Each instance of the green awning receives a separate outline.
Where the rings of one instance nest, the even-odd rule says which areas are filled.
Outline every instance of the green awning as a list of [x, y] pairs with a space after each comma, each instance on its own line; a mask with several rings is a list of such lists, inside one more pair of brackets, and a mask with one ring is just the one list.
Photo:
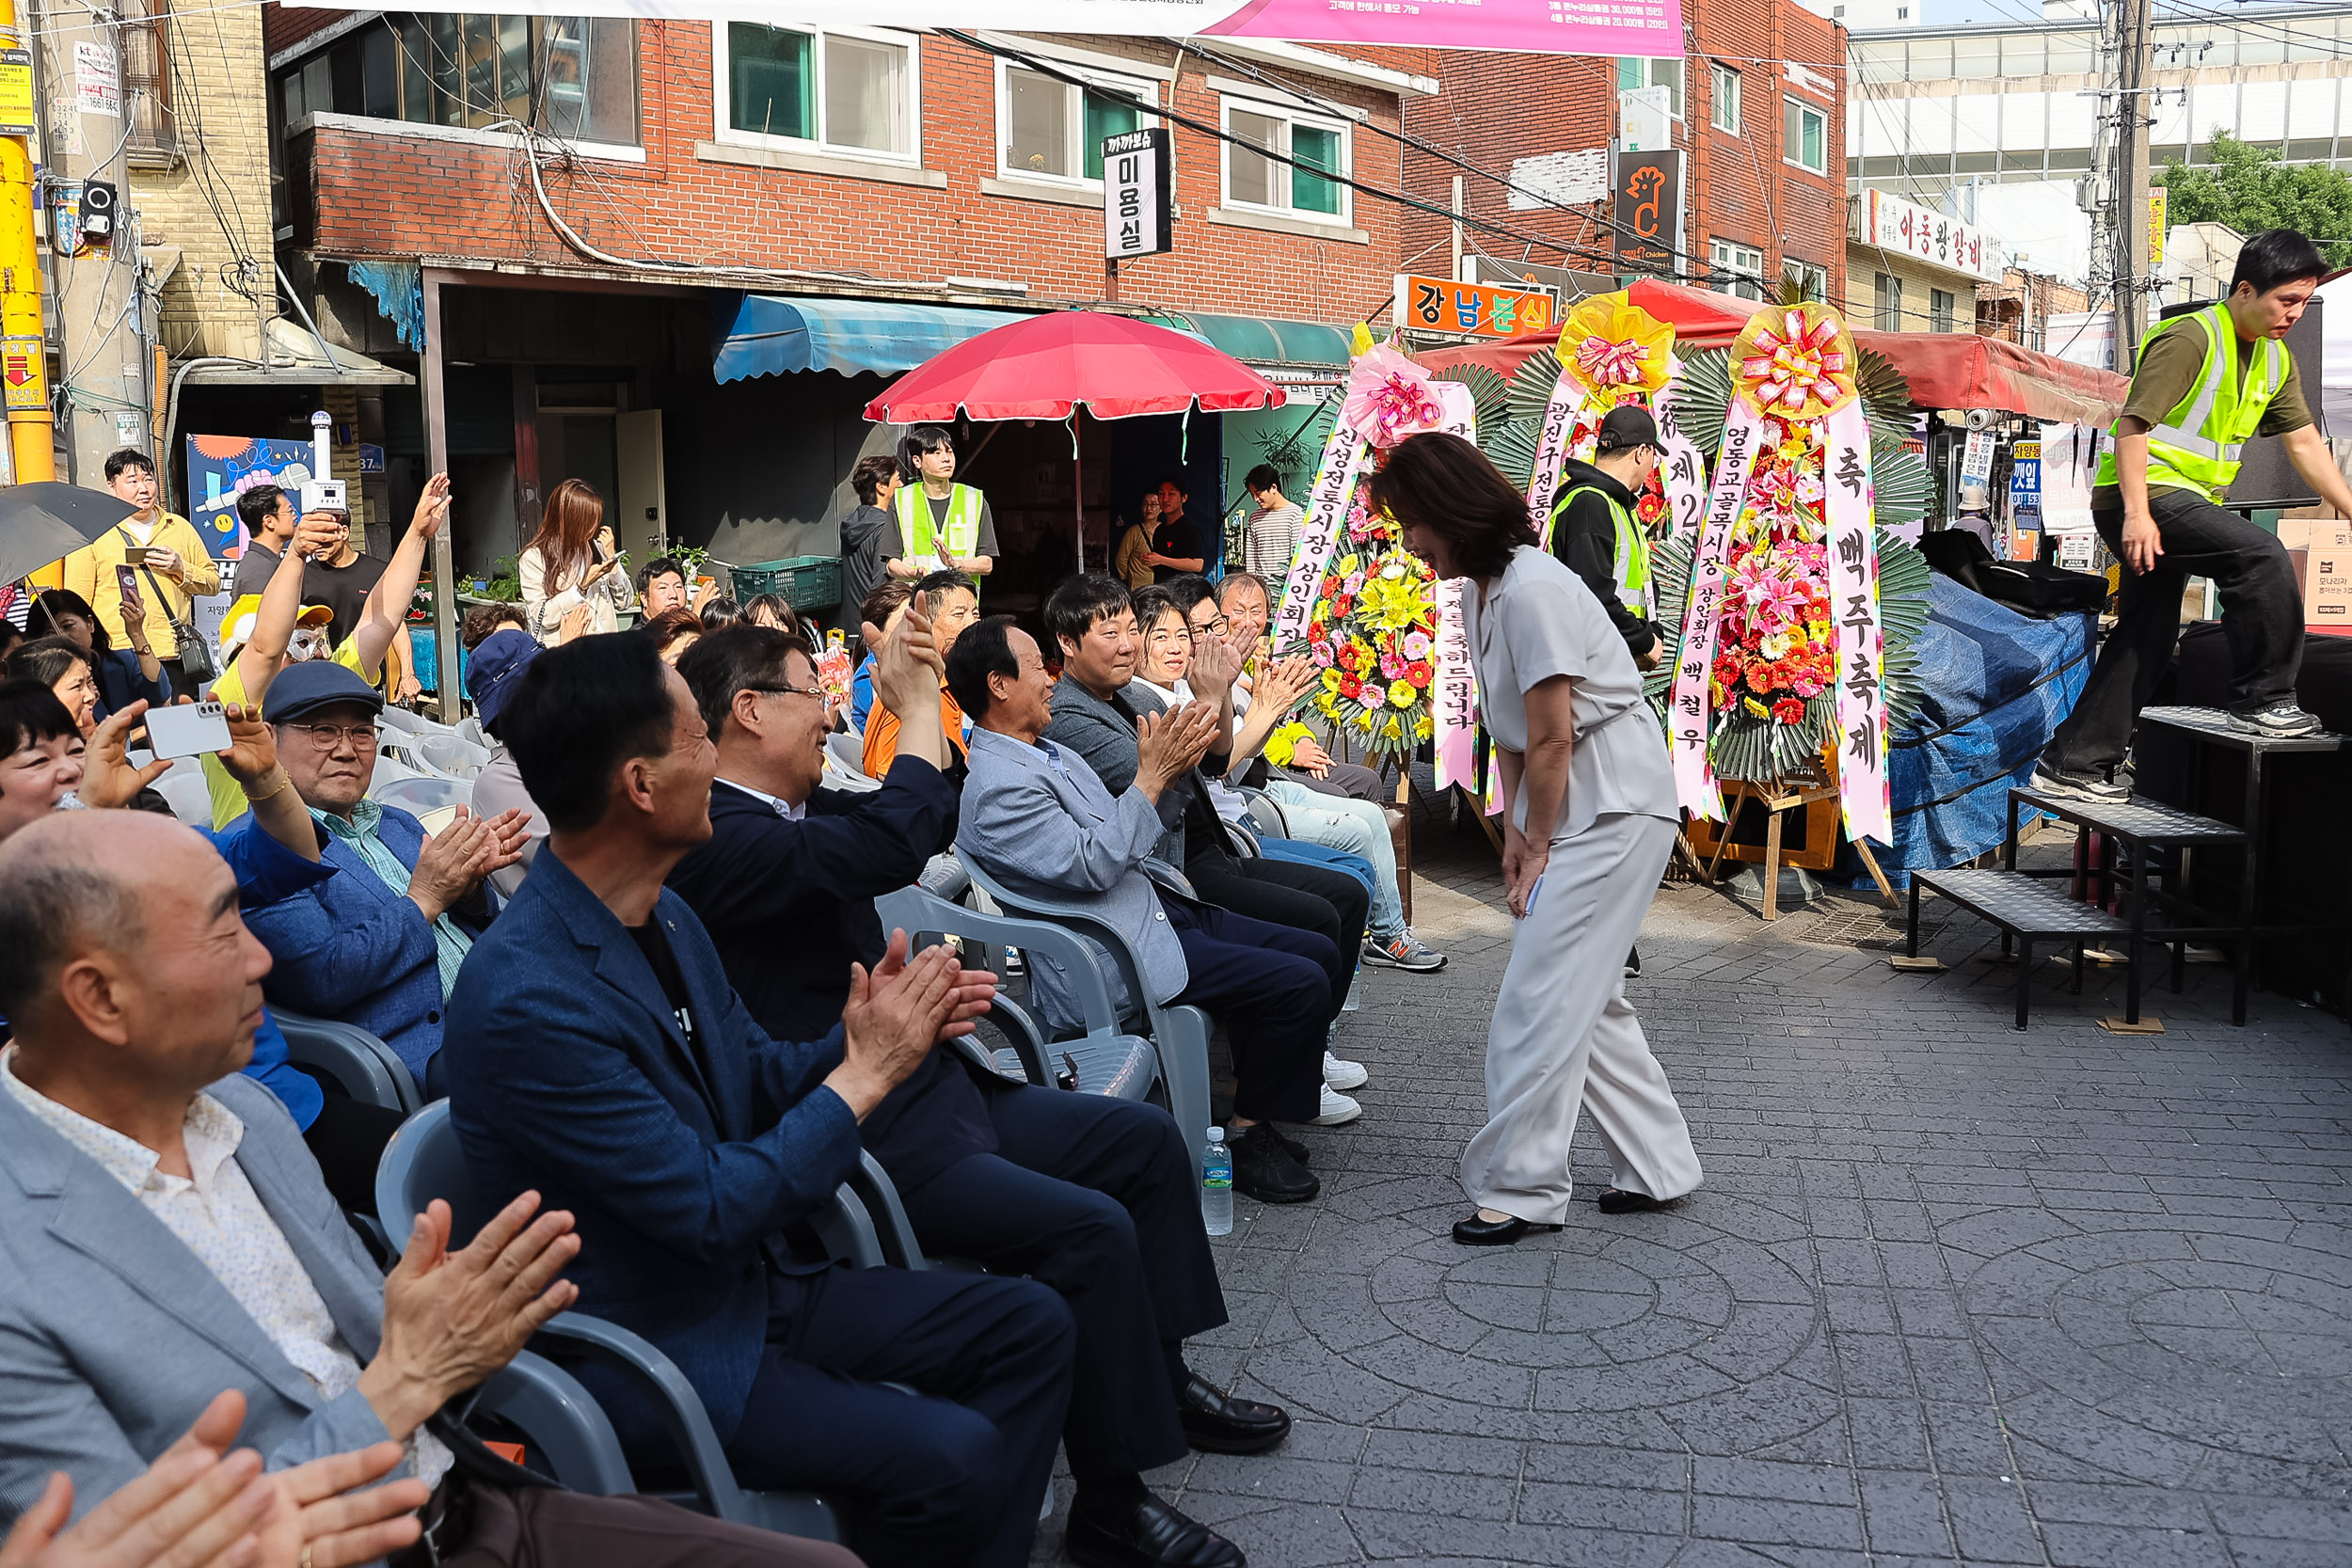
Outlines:
[[1196, 311], [1158, 311], [1152, 314], [1176, 329], [1192, 331], [1224, 352], [1253, 366], [1274, 368], [1289, 367], [1333, 375], [1344, 372], [1350, 361], [1350, 334], [1342, 327], [1312, 322], [1277, 318], [1212, 314]]

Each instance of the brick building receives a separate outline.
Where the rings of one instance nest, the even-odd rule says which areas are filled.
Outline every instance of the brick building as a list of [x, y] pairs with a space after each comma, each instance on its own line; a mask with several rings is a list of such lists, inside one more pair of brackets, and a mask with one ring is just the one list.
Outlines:
[[[1176, 250], [1121, 265], [1117, 307], [1197, 331], [1279, 377], [1328, 382], [1345, 363], [1343, 328], [1385, 303], [1400, 247], [1400, 212], [1342, 181], [1394, 189], [1402, 176], [1395, 130], [1406, 102], [1438, 90], [1418, 73], [1298, 45], [1218, 43], [1213, 56], [1160, 40], [819, 30], [682, 22], [344, 13], [266, 8], [282, 255], [330, 340], [398, 365], [418, 362], [417, 319], [431, 293], [446, 371], [441, 399], [384, 400], [395, 501], [442, 439], [457, 490], [460, 564], [480, 571], [529, 535], [547, 486], [577, 475], [605, 493], [626, 545], [690, 542], [736, 563], [833, 549], [853, 460], [896, 436], [861, 416], [890, 373], [1020, 311], [1104, 301], [1100, 137], [1176, 113], [1238, 140], [1174, 124]], [[1181, 463], [1205, 514], [1239, 495], [1239, 478], [1307, 418], [1295, 407], [1263, 415], [1082, 422], [1089, 562], [1144, 487]], [[1067, 428], [1009, 424], [965, 432], [966, 471], [992, 495], [1008, 560], [991, 601], [1009, 606], [1070, 567], [1073, 436]], [[783, 297], [798, 321], [772, 372], [731, 378], [744, 295]], [[1255, 155], [1251, 144], [1297, 159], [1298, 169]]]
[[1406, 103], [1407, 130], [1482, 173], [1419, 150], [1406, 153], [1406, 190], [1442, 211], [1406, 214], [1402, 248], [1416, 271], [1444, 273], [1451, 261], [1453, 192], [1459, 175], [1465, 214], [1518, 231], [1508, 236], [1466, 226], [1465, 249], [1500, 260], [1612, 271], [1610, 206], [1578, 186], [1576, 154], [1608, 149], [1620, 132], [1620, 91], [1664, 87], [1672, 105], [1670, 139], [1684, 153], [1683, 277], [1759, 298], [1788, 271], [1822, 298], [1844, 297], [1845, 42], [1842, 28], [1791, 0], [1712, 0], [1685, 8], [1686, 54], [1681, 58], [1642, 59], [1451, 51], [1386, 50], [1380, 56], [1394, 66], [1442, 79], [1438, 93]]

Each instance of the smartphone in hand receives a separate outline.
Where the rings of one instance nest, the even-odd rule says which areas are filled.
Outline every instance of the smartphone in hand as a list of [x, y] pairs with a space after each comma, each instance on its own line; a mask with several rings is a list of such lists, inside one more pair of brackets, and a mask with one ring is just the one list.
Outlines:
[[119, 595], [125, 599], [135, 598], [138, 593], [137, 572], [135, 567], [128, 563], [117, 564], [115, 569]]
[[150, 707], [144, 719], [153, 756], [161, 760], [226, 751], [232, 743], [223, 704], [216, 701]]

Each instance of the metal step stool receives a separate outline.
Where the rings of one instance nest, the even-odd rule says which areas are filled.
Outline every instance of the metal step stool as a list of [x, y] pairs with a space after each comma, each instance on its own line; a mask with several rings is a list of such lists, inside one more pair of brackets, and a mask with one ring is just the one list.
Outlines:
[[2075, 901], [2032, 876], [2012, 871], [1957, 869], [1912, 872], [1909, 910], [1908, 954], [1918, 957], [1920, 889], [1922, 885], [1977, 914], [2001, 930], [2004, 955], [2017, 942], [2018, 977], [2014, 1028], [2024, 1030], [2027, 1023], [2035, 942], [2039, 941], [2063, 940], [2074, 946], [2074, 989], [2080, 990], [2083, 969], [2083, 950], [2086, 941], [2130, 934], [2130, 924], [2090, 904]]

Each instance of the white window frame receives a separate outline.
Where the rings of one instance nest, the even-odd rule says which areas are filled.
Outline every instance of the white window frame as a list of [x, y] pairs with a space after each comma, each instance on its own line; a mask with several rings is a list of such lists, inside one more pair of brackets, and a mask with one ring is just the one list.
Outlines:
[[[1341, 210], [1333, 214], [1298, 208], [1294, 204], [1278, 207], [1242, 200], [1233, 195], [1231, 162], [1239, 146], [1237, 138], [1221, 142], [1219, 163], [1221, 204], [1235, 212], [1270, 214], [1290, 220], [1343, 229], [1353, 229], [1353, 188], [1345, 182], [1353, 179], [1353, 122], [1345, 118], [1300, 111], [1296, 108], [1237, 96], [1225, 96], [1220, 99], [1219, 128], [1229, 138], [1234, 138], [1231, 119], [1235, 111], [1281, 120], [1290, 125], [1337, 133], [1340, 168], [1335, 172]], [[1276, 164], [1285, 181], [1296, 173], [1291, 166]]]
[[[995, 177], [1001, 180], [1055, 185], [1079, 191], [1101, 191], [1104, 181], [1080, 174], [1059, 175], [1016, 166], [1006, 162], [1011, 128], [1010, 70], [1035, 70], [999, 55], [994, 69], [995, 122], [994, 129]], [[1040, 55], [1039, 58], [1062, 73], [1078, 77], [1092, 87], [1136, 99], [1147, 105], [1159, 105], [1159, 83], [1148, 77], [1126, 75]], [[1070, 119], [1072, 166], [1084, 169], [1084, 104], [1082, 89], [1063, 83], [1066, 92], [1080, 95]], [[1146, 113], [1138, 118], [1138, 129], [1155, 127], [1161, 122], [1155, 114]]]
[[[1652, 78], [1652, 67], [1659, 63], [1673, 63], [1680, 68], [1683, 80], [1681, 88], [1670, 94], [1670, 119], [1678, 123], [1684, 120], [1688, 110], [1692, 86], [1689, 56], [1623, 56], [1641, 65], [1641, 88], [1645, 88], [1659, 85]], [[1629, 90], [1619, 87], [1618, 91]]]
[[[1743, 75], [1738, 69], [1710, 60], [1710, 124], [1716, 129], [1735, 135], [1741, 134], [1743, 114]], [[1730, 109], [1728, 124], [1724, 115], [1726, 102]]]
[[[921, 166], [921, 34], [895, 29], [846, 27], [822, 28], [794, 24], [752, 23], [776, 31], [801, 34], [815, 39], [811, 58], [818, 135], [815, 139], [736, 129], [732, 124], [728, 20], [712, 22], [713, 139], [719, 143], [796, 152], [818, 152], [829, 156], [913, 167]], [[837, 143], [826, 139], [824, 97], [825, 40], [829, 35], [901, 47], [907, 52], [907, 149], [899, 152]]]
[[1809, 288], [1818, 280], [1819, 288], [1808, 293], [1807, 297], [1827, 302], [1829, 286], [1828, 269], [1823, 265], [1785, 257], [1781, 267], [1784, 278], [1794, 278], [1801, 287]]
[[1709, 269], [1729, 269], [1749, 274], [1760, 281], [1736, 280], [1721, 285], [1724, 291], [1743, 297], [1761, 301], [1767, 297], [1761, 280], [1765, 275], [1765, 254], [1762, 248], [1722, 238], [1710, 238], [1708, 244]]
[[1820, 119], [1822, 127], [1821, 135], [1822, 161], [1819, 166], [1807, 163], [1798, 153], [1802, 146], [1801, 136], [1796, 147], [1784, 145], [1784, 163], [1818, 175], [1827, 176], [1830, 152], [1828, 133], [1829, 118], [1826, 110], [1793, 96], [1784, 95], [1783, 135], [1784, 144], [1788, 140], [1786, 132], [1787, 114], [1789, 107], [1796, 108], [1801, 116], [1810, 115]]

